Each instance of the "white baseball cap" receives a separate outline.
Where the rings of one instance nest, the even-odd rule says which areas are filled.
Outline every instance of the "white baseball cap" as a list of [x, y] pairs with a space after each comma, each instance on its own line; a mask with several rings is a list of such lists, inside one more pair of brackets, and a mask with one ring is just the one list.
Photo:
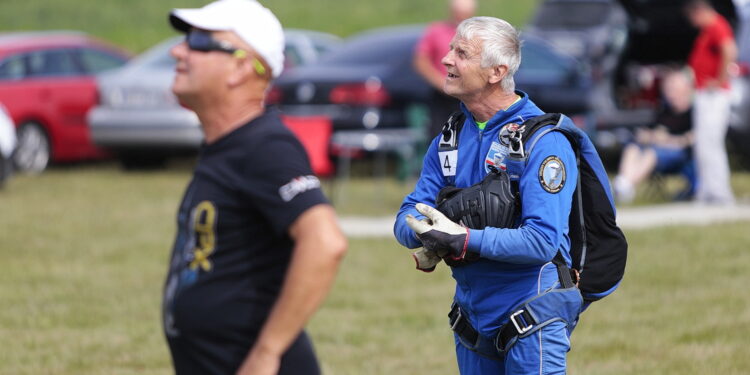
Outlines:
[[179, 31], [188, 32], [192, 27], [212, 31], [233, 31], [256, 51], [270, 67], [274, 78], [279, 76], [283, 69], [285, 44], [283, 31], [280, 23], [273, 13], [255, 0], [218, 0], [200, 8], [193, 8], [173, 9], [170, 14], [169, 19], [172, 26]]

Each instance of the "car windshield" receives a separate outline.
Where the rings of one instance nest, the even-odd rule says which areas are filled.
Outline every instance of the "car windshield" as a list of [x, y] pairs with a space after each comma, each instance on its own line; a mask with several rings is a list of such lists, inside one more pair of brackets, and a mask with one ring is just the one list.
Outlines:
[[179, 36], [177, 37], [173, 37], [153, 47], [142, 54], [132, 61], [130, 65], [145, 66], [154, 69], [167, 68], [171, 68], [175, 65], [175, 61], [168, 52], [175, 45], [184, 39], [184, 36]]
[[531, 40], [527, 40], [523, 42], [522, 55], [522, 61], [519, 68], [521, 71], [534, 72], [539, 71], [562, 70], [566, 68], [564, 60], [551, 51], [551, 47], [536, 41]]
[[320, 61], [321, 64], [352, 65], [375, 64], [382, 63], [387, 61], [410, 56], [420, 34], [419, 30], [413, 31], [387, 33], [369, 34], [354, 38], [339, 47], [335, 48]]
[[598, 2], [551, 2], [543, 5], [540, 9], [534, 24], [541, 29], [582, 29], [598, 25], [605, 21], [610, 5]]

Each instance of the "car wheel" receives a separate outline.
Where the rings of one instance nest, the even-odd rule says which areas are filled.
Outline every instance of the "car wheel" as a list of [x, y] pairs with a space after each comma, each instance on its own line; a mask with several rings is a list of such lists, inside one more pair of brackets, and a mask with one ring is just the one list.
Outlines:
[[4, 187], [6, 180], [10, 177], [11, 173], [11, 161], [7, 158], [4, 155], [0, 154], [0, 188]]
[[32, 122], [21, 124], [17, 131], [17, 147], [13, 155], [13, 160], [16, 170], [23, 172], [32, 174], [41, 173], [47, 166], [49, 162], [51, 152], [49, 139], [45, 131], [40, 124]]

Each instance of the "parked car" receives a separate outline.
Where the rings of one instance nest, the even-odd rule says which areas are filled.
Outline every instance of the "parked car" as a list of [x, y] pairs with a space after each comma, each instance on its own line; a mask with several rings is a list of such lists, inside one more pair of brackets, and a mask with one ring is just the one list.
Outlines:
[[12, 169], [11, 157], [16, 145], [16, 136], [14, 123], [2, 104], [0, 104], [0, 188], [4, 186], [6, 180], [10, 177]]
[[[559, 50], [569, 53], [583, 63], [591, 74], [593, 84], [591, 92], [588, 96], [589, 129], [595, 134], [594, 140], [608, 165], [615, 167], [623, 144], [632, 138], [633, 129], [653, 122], [661, 99], [657, 89], [661, 72], [668, 66], [685, 64], [697, 33], [696, 29], [689, 23], [682, 8], [686, 1], [594, 0], [545, 0], [538, 8], [524, 32], [548, 41]], [[744, 21], [739, 15], [732, 0], [714, 0], [711, 4], [737, 29]], [[740, 50], [747, 51], [747, 39], [739, 38]], [[737, 121], [747, 124], [749, 116]]]
[[[316, 62], [296, 69], [275, 82], [272, 96], [284, 113], [291, 115], [326, 115], [332, 119], [334, 131], [390, 129], [405, 128], [409, 126], [409, 107], [429, 102], [431, 90], [427, 82], [416, 73], [412, 66], [413, 49], [424, 30], [424, 26], [396, 26], [368, 31], [350, 38], [339, 48]], [[588, 90], [588, 80], [576, 60], [556, 51], [541, 40], [530, 37], [524, 40], [522, 64], [515, 77], [517, 87], [527, 92], [540, 107], [548, 111], [564, 111], [571, 114], [579, 113], [585, 106], [584, 95]]]
[[15, 32], [0, 34], [0, 103], [4, 104], [17, 126], [18, 144], [14, 157], [15, 167], [21, 171], [37, 173], [45, 169], [49, 162], [63, 162], [102, 157], [106, 153], [93, 145], [85, 115], [97, 100], [95, 74], [121, 66], [130, 56], [122, 50], [79, 32]]
[[[195, 153], [203, 139], [199, 121], [195, 113], [181, 106], [171, 92], [175, 62], [168, 51], [185, 37], [177, 36], [163, 42], [143, 53], [121, 68], [102, 75], [98, 78], [99, 88], [99, 104], [88, 113], [94, 143], [115, 153], [125, 167], [159, 166], [170, 156]], [[335, 47], [339, 41], [338, 37], [317, 31], [286, 29], [285, 34], [286, 43], [284, 68], [288, 69], [314, 61], [321, 54]]]

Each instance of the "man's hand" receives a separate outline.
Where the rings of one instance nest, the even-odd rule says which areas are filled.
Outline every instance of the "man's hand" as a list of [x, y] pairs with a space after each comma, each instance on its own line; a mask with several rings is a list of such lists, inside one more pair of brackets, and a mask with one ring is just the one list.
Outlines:
[[463, 259], [466, 254], [469, 234], [468, 229], [453, 222], [446, 217], [442, 213], [435, 209], [419, 202], [415, 207], [419, 213], [426, 216], [429, 221], [423, 220], [419, 220], [408, 214], [406, 220], [408, 226], [414, 231], [426, 250], [434, 252], [442, 257], [449, 255], [452, 259], [457, 260]]
[[255, 346], [236, 373], [238, 375], [275, 375], [278, 373], [280, 366], [280, 355], [274, 354], [269, 352], [265, 352], [261, 349]]
[[411, 254], [416, 262], [416, 268], [421, 271], [426, 272], [432, 272], [440, 262], [442, 258], [432, 251], [428, 251], [424, 249], [421, 249]]

